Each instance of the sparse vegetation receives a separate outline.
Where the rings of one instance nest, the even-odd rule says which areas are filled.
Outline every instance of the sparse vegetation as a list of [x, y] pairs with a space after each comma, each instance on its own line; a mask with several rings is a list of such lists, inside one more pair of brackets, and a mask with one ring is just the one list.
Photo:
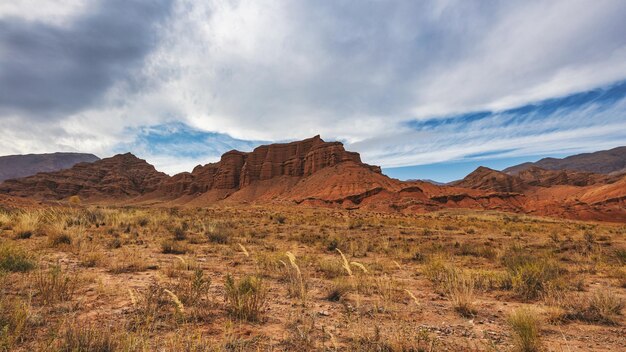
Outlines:
[[[437, 351], [441, 350], [506, 351], [512, 344], [517, 351], [558, 350], [575, 351], [587, 341], [577, 336], [597, 337], [597, 326], [610, 326], [602, 330], [608, 345], [615, 350], [624, 324], [626, 228], [620, 225], [570, 222], [522, 216], [458, 211], [413, 215], [368, 213], [332, 209], [241, 207], [186, 209], [90, 207], [62, 202], [63, 206], [46, 209], [0, 211], [0, 350], [103, 351], [219, 351], [318, 351]], [[542, 333], [542, 318], [558, 329], [560, 334]], [[23, 227], [33, 229], [29, 236], [16, 233]]]

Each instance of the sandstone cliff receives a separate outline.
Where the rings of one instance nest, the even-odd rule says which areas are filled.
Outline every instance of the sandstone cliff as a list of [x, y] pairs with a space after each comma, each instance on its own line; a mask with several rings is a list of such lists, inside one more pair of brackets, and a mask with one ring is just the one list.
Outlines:
[[310, 176], [323, 169], [345, 162], [352, 162], [366, 169], [380, 174], [380, 168], [361, 163], [359, 154], [346, 151], [341, 142], [325, 142], [319, 136], [295, 142], [259, 146], [250, 153], [231, 151], [224, 154], [219, 162], [195, 167], [191, 173], [181, 173], [164, 182], [155, 193], [172, 197], [202, 193], [212, 190], [220, 190], [235, 191], [246, 187], [257, 182], [286, 177], [301, 178]]

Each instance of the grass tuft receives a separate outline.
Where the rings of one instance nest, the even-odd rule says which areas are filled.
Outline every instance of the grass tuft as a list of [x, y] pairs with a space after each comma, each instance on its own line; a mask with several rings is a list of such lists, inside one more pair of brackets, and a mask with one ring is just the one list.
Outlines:
[[24, 272], [32, 270], [35, 266], [35, 262], [32, 255], [28, 254], [24, 249], [17, 247], [8, 243], [0, 243], [0, 271], [17, 272]]
[[225, 300], [228, 312], [236, 319], [251, 321], [258, 321], [262, 316], [267, 300], [267, 290], [262, 280], [255, 276], [246, 276], [237, 281], [231, 276], [227, 274], [225, 282]]
[[513, 311], [507, 320], [513, 332], [515, 351], [522, 352], [536, 352], [541, 350], [542, 342], [541, 344], [540, 334], [539, 321], [536, 317], [536, 313], [524, 308]]

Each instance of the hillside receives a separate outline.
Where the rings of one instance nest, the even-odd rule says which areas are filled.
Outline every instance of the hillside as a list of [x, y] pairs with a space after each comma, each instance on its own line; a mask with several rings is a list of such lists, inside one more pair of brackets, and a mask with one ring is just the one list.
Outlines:
[[104, 159], [91, 163], [79, 163], [68, 169], [54, 172], [46, 172], [19, 179], [12, 179], [0, 184], [0, 193], [15, 196], [49, 200], [61, 200], [77, 194], [82, 199], [100, 200], [105, 199], [122, 199], [137, 196], [154, 190], [156, 186], [169, 176], [156, 170], [153, 166], [129, 153]]
[[108, 158], [92, 163], [80, 163], [69, 169], [12, 180], [0, 184], [0, 194], [16, 197], [25, 197], [37, 200], [63, 200], [75, 195], [90, 203], [111, 202], [130, 205], [203, 207], [218, 204], [276, 204], [301, 205], [409, 213], [416, 213], [452, 208], [492, 210], [590, 220], [626, 221], [626, 189], [624, 176], [600, 174], [567, 170], [547, 170], [532, 166], [513, 175], [483, 167], [479, 168], [463, 179], [450, 185], [438, 185], [422, 181], [399, 181], [382, 174], [379, 167], [363, 163], [358, 153], [346, 151], [340, 142], [325, 142], [318, 136], [300, 141], [259, 146], [251, 152], [230, 151], [222, 155], [219, 162], [196, 166], [191, 172], [184, 172], [171, 177], [156, 170], [153, 166], [129, 153]]
[[510, 175], [515, 175], [521, 172], [532, 167], [537, 167], [548, 170], [565, 170], [563, 169], [578, 171], [604, 174], [619, 173], [626, 173], [626, 146], [590, 153], [586, 153], [569, 156], [563, 159], [555, 158], [545, 158], [533, 163], [525, 163], [509, 167], [502, 171]]
[[9, 179], [20, 178], [33, 175], [40, 172], [53, 172], [69, 168], [78, 163], [85, 162], [93, 162], [100, 159], [93, 154], [77, 153], [69, 153], [57, 152], [59, 153], [15, 155], [0, 156], [0, 182]]

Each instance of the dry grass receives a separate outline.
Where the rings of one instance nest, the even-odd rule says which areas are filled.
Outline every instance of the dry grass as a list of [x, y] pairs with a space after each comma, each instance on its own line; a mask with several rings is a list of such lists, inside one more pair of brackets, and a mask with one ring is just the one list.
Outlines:
[[41, 224], [40, 225], [41, 216], [38, 211], [25, 211], [17, 214], [17, 220], [13, 228], [16, 239], [25, 239], [29, 238], [35, 234], [40, 228]]
[[17, 348], [25, 339], [28, 334], [29, 325], [30, 307], [25, 303], [17, 299], [11, 300], [4, 298], [0, 299], [0, 351], [11, 351]]
[[[130, 208], [89, 207], [82, 204], [44, 209], [0, 211], [0, 350], [100, 351], [451, 351], [506, 351], [512, 345], [519, 350], [582, 351], [587, 337], [604, 342], [608, 349], [619, 350], [620, 332], [624, 324], [626, 226], [563, 221], [495, 213], [456, 211], [411, 215], [294, 207], [233, 206], [202, 209]], [[534, 312], [546, 312], [560, 334], [540, 333], [541, 324]], [[27, 223], [35, 231], [29, 236], [16, 236], [16, 229]], [[509, 315], [504, 312], [519, 306], [526, 307]]]
[[514, 342], [515, 350], [521, 352], [536, 352], [541, 350], [542, 346], [540, 335], [540, 324], [537, 318], [536, 319], [537, 314], [527, 309], [518, 309], [511, 313], [508, 319], [509, 324], [514, 336]]
[[288, 262], [282, 262], [284, 266], [284, 277], [288, 284], [288, 292], [291, 297], [295, 297], [301, 300], [302, 305], [306, 305], [307, 295], [307, 286], [306, 281], [296, 261], [296, 258], [294, 254], [290, 252], [286, 252], [286, 257], [288, 258]]
[[65, 323], [60, 335], [60, 340], [58, 344], [57, 351], [62, 352], [74, 352], [78, 351], [93, 352], [112, 352], [120, 350], [119, 336], [115, 336], [111, 328], [107, 327], [99, 326], [72, 321]]
[[50, 305], [59, 302], [70, 301], [73, 297], [79, 282], [79, 279], [74, 275], [64, 272], [58, 264], [47, 269], [41, 269], [36, 272], [33, 277], [33, 287], [36, 293], [36, 298], [44, 305]]
[[552, 294], [547, 301], [554, 307], [558, 308], [551, 320], [556, 321], [566, 321], [575, 320], [606, 325], [619, 325], [620, 319], [625, 305], [624, 301], [613, 290], [599, 290], [585, 296], [564, 295]]
[[267, 300], [267, 289], [264, 285], [262, 279], [254, 276], [246, 276], [237, 281], [233, 277], [228, 275], [225, 282], [225, 300], [227, 309], [234, 318], [251, 321], [257, 321], [261, 319]]
[[456, 311], [465, 317], [469, 317], [473, 316], [478, 312], [474, 304], [474, 280], [471, 275], [465, 272], [456, 272], [448, 276], [445, 283], [446, 289]]
[[35, 261], [32, 254], [27, 253], [24, 249], [12, 244], [4, 242], [0, 242], [0, 271], [17, 272], [25, 272], [31, 270], [35, 267]]

